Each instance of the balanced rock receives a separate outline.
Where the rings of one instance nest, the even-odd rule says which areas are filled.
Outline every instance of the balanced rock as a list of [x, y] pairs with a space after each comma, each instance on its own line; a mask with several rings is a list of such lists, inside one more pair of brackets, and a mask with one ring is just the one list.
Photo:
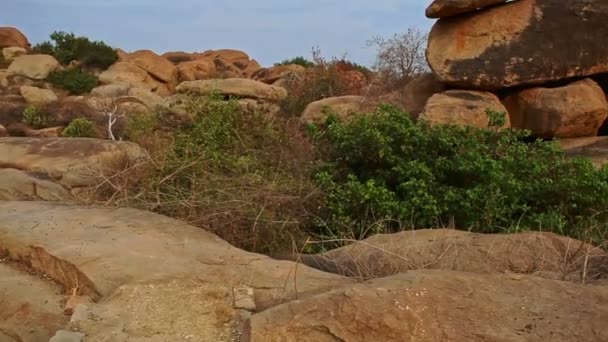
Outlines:
[[491, 90], [520, 85], [537, 84], [574, 77], [608, 72], [608, 50], [605, 45], [605, 38], [608, 34], [606, 19], [608, 15], [608, 6], [604, 0], [518, 0], [462, 16], [438, 20], [431, 30], [426, 54], [429, 65], [440, 81], [463, 88]]
[[59, 65], [58, 61], [53, 56], [47, 55], [40, 54], [36, 55], [24, 55], [16, 58], [10, 65], [7, 72], [7, 76], [22, 76], [36, 80], [43, 80], [48, 76], [50, 72], [54, 71]]
[[30, 43], [25, 35], [17, 29], [13, 27], [0, 27], [0, 48], [9, 47], [14, 47], [29, 48], [31, 44]]
[[497, 97], [493, 94], [488, 92], [465, 90], [448, 90], [448, 91], [433, 95], [427, 102], [423, 112], [420, 114], [419, 119], [434, 125], [448, 124], [464, 126], [472, 126], [480, 128], [488, 128], [489, 120], [487, 110], [504, 113], [506, 121], [505, 127], [510, 127], [509, 118], [506, 109]]
[[425, 13], [428, 18], [443, 18], [475, 11], [490, 6], [506, 2], [508, 0], [435, 0], [426, 9]]
[[597, 135], [599, 129], [608, 116], [608, 103], [602, 89], [592, 79], [585, 79], [561, 87], [551, 88], [538, 87], [523, 90], [506, 98], [504, 102], [510, 114], [513, 127], [531, 130], [533, 134], [545, 138], [571, 138], [591, 136]]
[[219, 92], [220, 94], [227, 95], [264, 100], [274, 102], [284, 99], [287, 95], [287, 91], [283, 88], [266, 84], [255, 80], [240, 78], [231, 78], [227, 79], [221, 79], [205, 80], [189, 81], [183, 82], [177, 86], [176, 90], [180, 93], [186, 93], [190, 92], [201, 93], [206, 93]]

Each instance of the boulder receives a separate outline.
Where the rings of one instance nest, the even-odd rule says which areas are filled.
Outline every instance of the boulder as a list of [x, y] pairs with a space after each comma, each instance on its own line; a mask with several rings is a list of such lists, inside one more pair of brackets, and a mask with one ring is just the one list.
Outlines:
[[480, 274], [452, 271], [417, 270], [338, 289], [301, 300], [294, 301], [254, 314], [246, 324], [248, 328], [244, 334], [252, 342], [381, 341], [385, 342], [410, 341], [428, 342], [441, 341], [447, 342], [478, 341], [546, 341], [559, 342], [582, 341], [608, 341], [608, 331], [605, 327], [605, 320], [608, 315], [608, 286], [588, 286], [538, 278], [524, 275]]
[[600, 168], [608, 164], [608, 136], [601, 136], [599, 137], [576, 138], [570, 139], [560, 139], [559, 142], [561, 146], [564, 150], [567, 156], [572, 157], [580, 157], [588, 159], [597, 167]]
[[121, 62], [119, 61], [103, 72], [99, 76], [100, 82], [104, 84], [128, 84], [132, 86], [154, 91], [158, 89], [161, 83], [151, 77], [146, 70], [131, 62]]
[[597, 135], [598, 131], [608, 116], [608, 103], [605, 95], [596, 82], [590, 79], [585, 79], [561, 87], [551, 88], [539, 87], [526, 89], [505, 98], [504, 103], [510, 114], [513, 127], [531, 130], [534, 135], [545, 138], [557, 137], [562, 138], [571, 138], [593, 136]]
[[246, 66], [250, 60], [250, 58], [247, 53], [239, 50], [229, 49], [220, 49], [218, 50], [210, 50], [206, 51], [201, 54], [202, 57], [219, 58], [233, 64], [236, 63], [243, 66]]
[[128, 96], [133, 97], [140, 101], [144, 105], [151, 109], [156, 107], [162, 105], [163, 101], [162, 97], [145, 89], [133, 87], [128, 92]]
[[27, 50], [25, 48], [17, 47], [7, 47], [2, 49], [2, 55], [4, 60], [8, 62], [10, 62], [17, 58], [18, 57], [27, 54]]
[[191, 53], [179, 51], [175, 51], [177, 52], [167, 52], [161, 55], [161, 57], [165, 58], [171, 62], [175, 65], [177, 65], [181, 63], [194, 60], [198, 58], [200, 58], [200, 54], [196, 53]]
[[36, 80], [43, 80], [48, 76], [50, 72], [54, 71], [59, 65], [58, 61], [52, 56], [39, 54], [37, 55], [24, 55], [16, 58], [11, 64], [8, 69], [7, 76], [22, 76]]
[[123, 60], [132, 62], [148, 72], [151, 75], [155, 78], [167, 83], [171, 83], [175, 81], [176, 73], [176, 69], [175, 65], [165, 58], [158, 55], [152, 51], [148, 50], [139, 50], [127, 55]]
[[8, 132], [6, 128], [2, 125], [0, 123], [0, 138], [3, 137], [4, 137], [8, 136]]
[[487, 92], [466, 90], [449, 90], [442, 93], [438, 93], [432, 96], [427, 102], [422, 113], [420, 114], [419, 119], [434, 125], [450, 124], [464, 126], [472, 126], [480, 128], [488, 128], [489, 120], [486, 110], [491, 110], [504, 113], [506, 121], [505, 128], [510, 127], [509, 116], [506, 109], [497, 97], [491, 93]]
[[129, 91], [133, 86], [128, 83], [116, 83], [112, 84], [108, 84], [96, 87], [91, 90], [91, 95], [96, 97], [103, 98], [115, 98], [123, 96], [127, 96]]
[[443, 18], [471, 12], [491, 6], [507, 2], [507, 0], [434, 0], [426, 9], [425, 13], [427, 18]]
[[8, 47], [12, 47], [29, 48], [31, 45], [26, 36], [16, 28], [12, 27], [0, 27], [0, 48]]
[[313, 102], [308, 104], [301, 116], [301, 120], [306, 123], [316, 123], [320, 124], [324, 123], [327, 116], [325, 112], [326, 109], [338, 117], [343, 120], [348, 120], [365, 109], [364, 104], [365, 99], [363, 96], [349, 95], [344, 96], [327, 98]]
[[177, 76], [180, 81], [191, 81], [207, 79], [216, 76], [217, 72], [215, 64], [212, 59], [208, 58], [200, 58], [195, 60], [179, 63], [177, 66]]
[[0, 203], [0, 247], [7, 260], [20, 262], [29, 267], [28, 271], [46, 275], [71, 295], [90, 297], [93, 303], [76, 305], [70, 320], [70, 329], [87, 335], [86, 341], [105, 341], [109, 336], [118, 341], [230, 341], [235, 329], [238, 334], [240, 317], [298, 298], [302, 299], [337, 287], [352, 284], [352, 280], [286, 261], [278, 261], [262, 255], [247, 252], [234, 247], [213, 234], [180, 221], [149, 212], [127, 208], [83, 207], [50, 202], [29, 202], [9, 201]]
[[378, 234], [361, 241], [317, 255], [294, 255], [290, 259], [299, 260], [306, 265], [329, 272], [365, 279], [384, 277], [419, 269], [451, 270], [484, 274], [489, 273], [509, 273], [528, 274], [549, 279], [570, 281], [580, 283], [583, 279], [587, 283], [596, 282], [608, 278], [608, 274], [601, 272], [602, 265], [608, 265], [608, 253], [599, 247], [595, 247], [584, 242], [550, 233], [538, 232], [528, 232], [513, 234], [482, 234], [450, 229], [422, 229], [389, 234]]
[[[146, 160], [147, 156], [146, 152], [136, 144], [125, 142], [117, 142], [86, 138], [36, 138], [6, 137], [0, 139], [0, 167], [19, 170], [42, 181], [48, 181], [59, 185], [69, 192], [79, 191], [97, 185], [104, 177], [121, 171], [125, 164], [132, 165]], [[15, 189], [11, 187], [10, 193], [30, 193], [30, 189]], [[58, 192], [57, 197], [64, 198], [64, 192]], [[0, 193], [8, 190], [0, 188]], [[12, 199], [20, 199], [19, 195]], [[44, 187], [51, 188], [48, 184]], [[26, 184], [32, 184], [29, 180]], [[11, 181], [7, 181], [10, 186]]]
[[28, 86], [21, 86], [20, 89], [21, 96], [25, 99], [26, 103], [31, 104], [38, 105], [42, 105], [58, 101], [59, 99], [55, 93], [51, 90]]
[[263, 68], [253, 73], [251, 77], [256, 80], [269, 84], [273, 84], [280, 79], [292, 73], [298, 73], [303, 71], [306, 69], [302, 66], [294, 64], [277, 66], [267, 68]]
[[388, 103], [398, 107], [409, 113], [412, 118], [417, 118], [423, 110], [429, 98], [435, 94], [445, 91], [445, 86], [431, 73], [427, 73], [415, 78], [402, 88], [379, 97], [378, 102]]
[[603, 43], [608, 33], [608, 25], [605, 25], [605, 19], [608, 14], [608, 7], [603, 0], [566, 0], [562, 1], [518, 0], [462, 16], [438, 20], [431, 30], [426, 54], [428, 63], [441, 82], [465, 88], [491, 90], [521, 85], [539, 84], [574, 77], [591, 75], [608, 71], [608, 51]]
[[189, 81], [183, 82], [177, 86], [176, 90], [180, 93], [186, 93], [190, 92], [201, 93], [208, 93], [216, 91], [224, 95], [229, 95], [264, 100], [272, 102], [276, 102], [282, 100], [288, 95], [284, 88], [274, 86], [250, 79], [236, 78], [230, 79], [221, 79], [207, 80]]

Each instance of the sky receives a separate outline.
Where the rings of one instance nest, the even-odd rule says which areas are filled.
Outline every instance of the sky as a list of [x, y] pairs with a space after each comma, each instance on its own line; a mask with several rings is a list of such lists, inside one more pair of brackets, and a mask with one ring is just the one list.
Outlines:
[[345, 57], [360, 64], [371, 65], [374, 60], [374, 49], [366, 46], [366, 41], [375, 36], [389, 37], [413, 26], [427, 33], [434, 22], [424, 16], [424, 10], [430, 1], [409, 0], [168, 0], [2, 0], [3, 4], [0, 14], [0, 26], [15, 26], [23, 32], [33, 44], [46, 40], [53, 31], [60, 30], [103, 41], [112, 46], [129, 51], [149, 49], [159, 53], [174, 51], [200, 52], [211, 49], [230, 48], [242, 50], [265, 66], [296, 56], [311, 57], [312, 48], [317, 46], [325, 57]]

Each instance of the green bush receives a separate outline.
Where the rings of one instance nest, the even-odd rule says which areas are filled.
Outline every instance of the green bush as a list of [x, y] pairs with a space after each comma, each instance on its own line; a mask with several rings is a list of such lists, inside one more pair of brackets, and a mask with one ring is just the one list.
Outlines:
[[34, 105], [29, 105], [22, 111], [22, 121], [29, 126], [35, 129], [45, 128], [51, 120], [51, 118], [49, 114], [43, 111], [38, 107]]
[[59, 71], [52, 71], [46, 79], [53, 85], [66, 90], [73, 94], [79, 95], [90, 92], [92, 89], [98, 85], [98, 77], [79, 68], [72, 68]]
[[288, 65], [292, 64], [299, 65], [306, 68], [314, 67], [315, 63], [301, 56], [293, 58], [284, 60], [282, 62], [276, 63], [275, 62], [274, 66], [279, 66]]
[[51, 54], [62, 64], [67, 65], [73, 61], [78, 61], [82, 67], [86, 67], [106, 69], [118, 60], [118, 56], [115, 50], [111, 47], [100, 41], [91, 41], [85, 37], [76, 37], [73, 33], [69, 33], [60, 31], [55, 31], [50, 36], [52, 42], [46, 41], [34, 46], [33, 50], [38, 53]]
[[62, 132], [62, 136], [72, 138], [82, 137], [87, 138], [92, 138], [96, 136], [95, 124], [89, 120], [85, 118], [76, 118], [70, 122], [66, 128]]
[[[413, 122], [407, 114], [393, 107], [382, 106], [372, 115], [360, 117], [349, 123], [343, 123], [330, 116], [325, 129], [317, 131], [316, 140], [325, 162], [316, 174], [316, 178], [326, 191], [323, 216], [325, 222], [315, 233], [332, 238], [363, 238], [371, 234], [389, 232], [405, 228], [434, 228], [448, 226], [484, 233], [526, 230], [547, 230], [578, 238], [586, 238], [602, 243], [608, 236], [608, 167], [597, 171], [588, 160], [567, 159], [556, 142], [531, 141], [529, 132], [512, 129], [484, 129], [452, 126], [433, 126], [420, 122]], [[499, 125], [504, 124], [504, 116], [488, 111], [492, 124]]]

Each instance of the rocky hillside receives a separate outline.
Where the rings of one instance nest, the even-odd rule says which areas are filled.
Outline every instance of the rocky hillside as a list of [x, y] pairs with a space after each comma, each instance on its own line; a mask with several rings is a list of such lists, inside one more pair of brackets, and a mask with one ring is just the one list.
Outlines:
[[18, 28], [0, 26], [0, 342], [206, 341], [429, 341], [608, 341], [608, 195], [608, 50], [603, 45], [608, 4], [600, 0], [433, 0], [425, 15], [437, 20], [429, 35], [426, 56], [431, 72], [416, 76], [397, 90], [382, 87], [382, 75], [343, 60], [277, 64], [265, 68], [243, 51], [229, 49], [158, 54], [148, 50], [130, 52], [60, 32], [62, 39], [33, 46]]

